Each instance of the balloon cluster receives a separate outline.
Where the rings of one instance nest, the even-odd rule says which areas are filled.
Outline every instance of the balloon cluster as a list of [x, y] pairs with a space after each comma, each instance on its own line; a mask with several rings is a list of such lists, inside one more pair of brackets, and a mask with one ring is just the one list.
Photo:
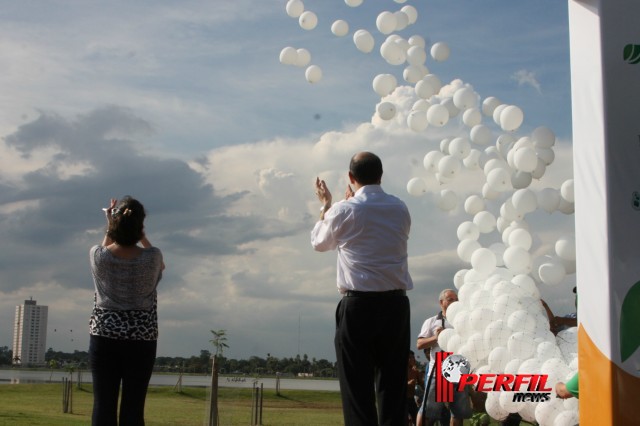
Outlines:
[[[567, 381], [577, 370], [577, 329], [571, 328], [554, 335], [550, 330], [549, 319], [541, 301], [539, 285], [557, 286], [575, 271], [575, 242], [573, 236], [562, 236], [555, 241], [554, 251], [535, 257], [534, 233], [526, 219], [538, 211], [569, 215], [574, 213], [573, 179], [565, 181], [560, 188], [546, 187], [543, 182], [546, 168], [554, 162], [556, 135], [548, 127], [540, 126], [528, 134], [517, 134], [525, 119], [521, 107], [504, 103], [492, 96], [483, 99], [470, 85], [461, 83], [447, 85], [425, 65], [429, 55], [434, 62], [446, 61], [452, 52], [445, 42], [436, 42], [428, 49], [424, 36], [414, 35], [406, 39], [395, 33], [415, 23], [418, 17], [416, 9], [408, 4], [397, 11], [381, 11], [374, 25], [386, 38], [379, 48], [380, 55], [389, 65], [402, 67], [403, 88], [411, 91], [411, 109], [399, 115], [401, 105], [394, 103], [392, 95], [398, 88], [398, 79], [392, 73], [380, 73], [372, 79], [373, 90], [382, 98], [376, 107], [376, 116], [383, 121], [406, 117], [406, 127], [420, 133], [436, 127], [441, 134], [451, 121], [452, 135], [441, 140], [439, 147], [426, 153], [423, 160], [424, 171], [407, 182], [407, 193], [417, 197], [432, 193], [437, 206], [444, 211], [452, 211], [460, 206], [468, 216], [457, 228], [457, 255], [469, 267], [454, 274], [453, 281], [459, 293], [459, 301], [448, 306], [447, 319], [455, 327], [441, 332], [438, 342], [443, 349], [466, 357], [477, 373], [546, 374], [548, 385], [554, 388], [557, 381]], [[486, 410], [491, 417], [500, 420], [517, 411], [526, 421], [547, 425], [573, 424], [577, 417], [577, 400], [552, 399], [544, 402], [514, 402], [510, 392], [488, 392]], [[302, 0], [288, 0], [285, 11], [306, 30], [315, 28], [318, 19], [313, 12], [305, 11]], [[310, 62], [310, 56], [306, 50], [286, 46], [280, 54], [281, 63], [306, 67]], [[370, 31], [359, 29], [353, 33], [353, 42], [359, 52], [368, 53], [375, 49], [375, 40]], [[349, 24], [343, 20], [336, 20], [331, 27], [332, 34], [341, 37], [349, 34]], [[479, 175], [472, 187], [464, 181], [464, 199], [454, 190], [469, 172]], [[313, 83], [320, 80], [322, 73], [319, 67], [312, 65], [306, 68], [306, 79]], [[363, 0], [344, 0], [348, 6], [359, 7]]]

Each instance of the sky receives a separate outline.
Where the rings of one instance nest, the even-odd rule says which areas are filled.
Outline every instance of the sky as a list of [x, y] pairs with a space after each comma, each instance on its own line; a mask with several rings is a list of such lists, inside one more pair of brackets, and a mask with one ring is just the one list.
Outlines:
[[[333, 360], [334, 311], [340, 298], [335, 281], [336, 252], [318, 253], [311, 248], [309, 235], [320, 208], [312, 187], [317, 175], [326, 180], [337, 201], [345, 189], [349, 158], [362, 149], [377, 153], [384, 163], [383, 189], [405, 200], [413, 217], [408, 260], [415, 287], [410, 293], [412, 336], [416, 336], [424, 319], [438, 313], [437, 293], [453, 284], [455, 272], [471, 266], [456, 255], [458, 224], [471, 219], [463, 207], [465, 197], [479, 192], [485, 177], [481, 171], [466, 171], [452, 184], [431, 185], [423, 196], [410, 196], [405, 186], [412, 177], [428, 177], [422, 161], [427, 152], [439, 149], [441, 140], [468, 132], [459, 114], [446, 125], [415, 132], [407, 127], [406, 118], [416, 97], [412, 84], [403, 80], [403, 66], [389, 65], [378, 52], [386, 36], [376, 29], [377, 14], [411, 5], [417, 12], [417, 21], [397, 34], [406, 39], [417, 34], [427, 41], [427, 50], [436, 42], [446, 42], [452, 54], [441, 63], [428, 56], [425, 66], [443, 82], [442, 96], [464, 86], [473, 88], [480, 101], [493, 96], [524, 111], [524, 123], [510, 134], [516, 138], [529, 136], [536, 127], [546, 126], [556, 134], [555, 160], [531, 189], [558, 188], [572, 176], [569, 34], [566, 2], [546, 0], [420, 1], [365, 0], [359, 7], [350, 7], [341, 0], [306, 0], [303, 5], [319, 17], [316, 29], [305, 30], [286, 13], [284, 0], [81, 1], [69, 0], [19, 2], [0, 0], [0, 270], [0, 346], [11, 346], [15, 306], [30, 298], [50, 307], [47, 346], [61, 351], [88, 350], [88, 320], [94, 298], [88, 259], [89, 247], [100, 242], [106, 227], [102, 210], [110, 199], [132, 194], [146, 206], [146, 236], [163, 251], [166, 267], [158, 292], [160, 337], [158, 356], [191, 356], [212, 348], [210, 330], [227, 330], [227, 358], [303, 355]], [[558, 236], [573, 235], [573, 214], [539, 211], [527, 215], [535, 256], [550, 254]], [[574, 311], [574, 274], [554, 286], [538, 284], [541, 295], [558, 315]], [[383, 121], [375, 112], [381, 97], [371, 88], [374, 76], [385, 73], [394, 74], [400, 87], [384, 99], [397, 105], [395, 118]], [[280, 63], [279, 54], [286, 46], [309, 49], [312, 63], [322, 67], [323, 79], [312, 84], [305, 80], [305, 68]], [[357, 29], [368, 29], [376, 41], [372, 53], [359, 52], [351, 38]], [[461, 201], [452, 211], [442, 211], [433, 196], [444, 188], [453, 190]], [[334, 37], [329, 28], [336, 19], [344, 19], [351, 25], [347, 37]], [[494, 138], [504, 132], [487, 116]], [[486, 207], [499, 216], [500, 201]]]

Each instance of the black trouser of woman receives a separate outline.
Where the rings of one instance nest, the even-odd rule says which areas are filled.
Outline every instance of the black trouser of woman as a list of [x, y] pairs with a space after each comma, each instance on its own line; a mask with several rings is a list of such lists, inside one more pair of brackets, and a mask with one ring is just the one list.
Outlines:
[[92, 419], [92, 426], [114, 426], [118, 424], [117, 417], [119, 391], [122, 383], [122, 396], [120, 406], [119, 422], [120, 426], [139, 426], [144, 425], [144, 408], [147, 390], [155, 361], [157, 341], [129, 340], [120, 340], [90, 335], [89, 360], [92, 373], [94, 400]]
[[342, 297], [336, 311], [336, 325], [335, 344], [345, 426], [398, 425], [406, 425], [406, 409], [407, 368], [410, 342], [410, 310], [409, 299], [404, 295], [381, 296], [369, 297]]

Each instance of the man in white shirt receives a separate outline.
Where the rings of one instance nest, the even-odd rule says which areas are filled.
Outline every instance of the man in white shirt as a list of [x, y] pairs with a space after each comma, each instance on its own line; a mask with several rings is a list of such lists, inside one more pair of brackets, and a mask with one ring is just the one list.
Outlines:
[[[439, 298], [441, 310], [437, 315], [427, 319], [423, 324], [417, 342], [417, 349], [422, 350], [430, 350], [429, 357], [430, 361], [428, 369], [428, 376], [425, 383], [425, 395], [423, 399], [423, 405], [418, 416], [417, 426], [430, 426], [447, 415], [443, 411], [448, 409], [444, 403], [435, 401], [435, 375], [433, 371], [435, 365], [436, 353], [442, 350], [438, 344], [439, 334], [445, 329], [454, 327], [446, 319], [446, 313], [448, 306], [458, 300], [457, 293], [452, 289], [445, 289], [440, 293]], [[451, 411], [450, 426], [463, 426], [463, 419], [471, 417], [472, 412], [467, 389], [461, 392], [454, 390], [454, 401], [448, 405]]]
[[410, 342], [410, 309], [406, 291], [413, 288], [407, 262], [407, 243], [411, 222], [407, 206], [399, 199], [384, 192], [381, 187], [382, 163], [376, 155], [368, 152], [360, 152], [352, 157], [349, 169], [349, 181], [344, 200], [332, 205], [332, 196], [324, 181], [316, 179], [316, 194], [323, 205], [319, 219], [311, 232], [311, 243], [316, 251], [337, 250], [337, 286], [343, 297], [337, 307], [335, 343], [345, 425], [402, 425], [406, 424], [405, 402], [407, 379], [407, 364]]

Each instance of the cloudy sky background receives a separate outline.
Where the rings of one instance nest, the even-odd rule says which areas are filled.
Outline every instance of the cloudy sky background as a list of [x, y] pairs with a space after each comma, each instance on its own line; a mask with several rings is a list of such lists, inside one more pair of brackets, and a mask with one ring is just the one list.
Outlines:
[[[89, 247], [100, 242], [105, 228], [102, 211], [110, 198], [130, 194], [144, 202], [148, 215], [146, 226], [149, 239], [163, 250], [167, 267], [159, 288], [160, 356], [188, 356], [210, 348], [211, 329], [227, 329], [230, 357], [306, 355], [333, 360], [334, 310], [339, 298], [335, 285], [335, 253], [314, 253], [308, 241], [319, 207], [312, 190], [316, 175], [326, 179], [337, 200], [344, 191], [348, 161], [355, 151], [369, 150], [381, 155], [385, 169], [382, 187], [406, 201], [414, 218], [410, 243], [410, 268], [416, 287], [412, 292], [412, 334], [416, 337], [423, 320], [437, 312], [437, 293], [452, 284], [454, 272], [469, 266], [456, 256], [456, 226], [470, 218], [462, 208], [443, 213], [430, 195], [411, 197], [405, 189], [410, 177], [427, 175], [421, 163], [425, 153], [438, 147], [441, 139], [465, 131], [459, 116], [442, 128], [416, 133], [406, 127], [406, 113], [415, 99], [409, 87], [399, 89], [388, 98], [399, 106], [399, 116], [387, 123], [374, 116], [379, 100], [370, 83], [376, 74], [392, 73], [402, 82], [402, 68], [389, 65], [376, 53], [385, 37], [375, 29], [375, 18], [382, 10], [398, 11], [404, 3], [367, 0], [359, 8], [350, 8], [341, 0], [305, 0], [305, 6], [319, 15], [318, 28], [305, 32], [285, 13], [285, 0], [187, 1], [79, 1], [17, 2], [2, 0], [0, 4], [0, 179], [0, 345], [11, 346], [14, 308], [30, 297], [49, 306], [48, 346], [61, 351], [86, 350], [93, 289], [88, 262]], [[464, 0], [407, 1], [418, 10], [418, 22], [398, 34], [406, 38], [418, 33], [430, 42], [447, 41], [452, 57], [439, 63], [429, 58], [426, 65], [452, 90], [464, 83], [473, 87], [483, 99], [491, 95], [522, 108], [526, 118], [516, 136], [528, 136], [535, 127], [546, 125], [557, 134], [556, 159], [533, 189], [556, 188], [572, 176], [568, 17], [566, 2], [550, 1]], [[537, 211], [527, 217], [535, 239], [533, 253], [548, 254], [559, 235], [573, 235], [573, 215]], [[284, 46], [306, 47], [325, 75], [316, 85], [305, 82], [304, 69], [280, 64], [278, 55]], [[559, 314], [572, 312], [574, 275], [556, 287], [540, 286], [542, 295]], [[466, 174], [450, 186], [462, 198], [480, 191], [483, 175], [479, 172]], [[369, 29], [376, 39], [376, 49], [368, 55], [357, 51], [350, 36], [359, 28]], [[346, 19], [351, 27], [349, 36], [337, 38], [328, 30], [335, 19]], [[490, 205], [496, 214], [500, 203]]]

